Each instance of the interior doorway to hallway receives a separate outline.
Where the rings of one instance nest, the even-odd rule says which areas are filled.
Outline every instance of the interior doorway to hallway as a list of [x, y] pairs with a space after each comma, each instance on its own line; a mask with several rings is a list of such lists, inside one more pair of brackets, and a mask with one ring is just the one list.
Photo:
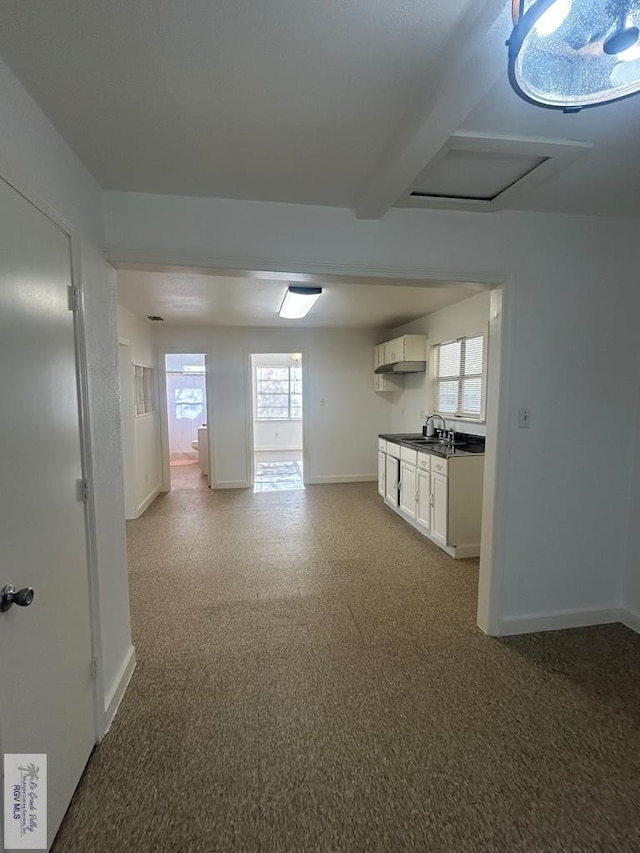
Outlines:
[[303, 413], [302, 400], [303, 366], [301, 353], [254, 353], [251, 357], [253, 415], [252, 419], [253, 445], [252, 482], [256, 492], [304, 489], [303, 464]]
[[210, 468], [207, 417], [206, 378], [206, 355], [202, 353], [166, 353], [165, 358], [165, 373], [167, 412], [168, 454], [169, 469], [172, 486], [177, 480], [183, 481], [185, 474], [199, 472], [201, 476], [209, 478]]

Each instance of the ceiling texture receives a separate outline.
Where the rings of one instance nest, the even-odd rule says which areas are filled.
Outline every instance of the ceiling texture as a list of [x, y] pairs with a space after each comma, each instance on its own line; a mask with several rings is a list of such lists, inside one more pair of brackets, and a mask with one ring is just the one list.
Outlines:
[[405, 282], [358, 280], [327, 279], [313, 282], [323, 287], [323, 293], [307, 317], [301, 320], [283, 320], [277, 315], [289, 283], [300, 284], [288, 280], [179, 270], [152, 271], [139, 269], [118, 269], [118, 302], [138, 316], [160, 315], [165, 322], [177, 325], [346, 328], [391, 329], [480, 293], [485, 287], [477, 284], [458, 284], [414, 281], [410, 286]]
[[568, 116], [521, 102], [508, 85], [505, 40], [511, 32], [510, 0], [335, 0], [329, 3], [306, 0], [56, 0], [2, 0], [0, 7], [0, 54], [104, 189], [351, 207], [359, 218], [379, 218], [406, 197], [452, 136], [462, 132], [552, 142], [587, 143], [590, 151], [506, 202], [511, 209], [640, 217], [640, 178], [635, 147], [640, 136], [640, 97]]

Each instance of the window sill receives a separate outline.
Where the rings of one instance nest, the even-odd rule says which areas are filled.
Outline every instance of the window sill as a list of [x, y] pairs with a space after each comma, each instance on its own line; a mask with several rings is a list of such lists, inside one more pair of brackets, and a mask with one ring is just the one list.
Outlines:
[[255, 418], [255, 421], [259, 423], [298, 423], [302, 422], [302, 418]]
[[442, 417], [446, 420], [458, 422], [475, 424], [483, 426], [486, 426], [486, 419], [480, 418], [475, 418], [459, 416], [445, 413], [433, 412], [441, 417]]

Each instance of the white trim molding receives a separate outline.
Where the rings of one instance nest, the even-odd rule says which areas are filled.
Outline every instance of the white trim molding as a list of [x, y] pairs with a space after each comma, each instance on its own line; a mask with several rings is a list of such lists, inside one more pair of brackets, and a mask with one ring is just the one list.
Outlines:
[[126, 655], [115, 679], [111, 687], [105, 695], [104, 730], [101, 735], [101, 738], [107, 733], [116, 714], [121, 701], [131, 679], [136, 663], [135, 647], [131, 645], [128, 650]]
[[636, 633], [640, 634], [640, 613], [630, 608], [623, 607], [620, 612], [620, 621], [627, 627]]
[[510, 617], [499, 622], [498, 630], [493, 636], [509, 636], [599, 625], [624, 621], [622, 608], [584, 608], [586, 609], [560, 611], [552, 613]]
[[306, 482], [306, 484], [313, 485], [351, 483], [370, 482], [377, 481], [377, 474], [373, 475], [336, 475], [328, 476], [310, 477]]

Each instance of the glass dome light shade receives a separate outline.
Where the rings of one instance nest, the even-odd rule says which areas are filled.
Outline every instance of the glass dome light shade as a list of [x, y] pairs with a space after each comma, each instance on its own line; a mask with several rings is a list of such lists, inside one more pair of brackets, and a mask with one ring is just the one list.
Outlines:
[[[640, 27], [640, 0], [513, 0], [514, 29], [509, 40], [509, 80], [517, 94], [530, 103], [571, 112], [616, 101], [640, 92], [640, 43], [634, 44], [635, 30]], [[606, 53], [617, 43], [626, 48], [619, 53]]]

